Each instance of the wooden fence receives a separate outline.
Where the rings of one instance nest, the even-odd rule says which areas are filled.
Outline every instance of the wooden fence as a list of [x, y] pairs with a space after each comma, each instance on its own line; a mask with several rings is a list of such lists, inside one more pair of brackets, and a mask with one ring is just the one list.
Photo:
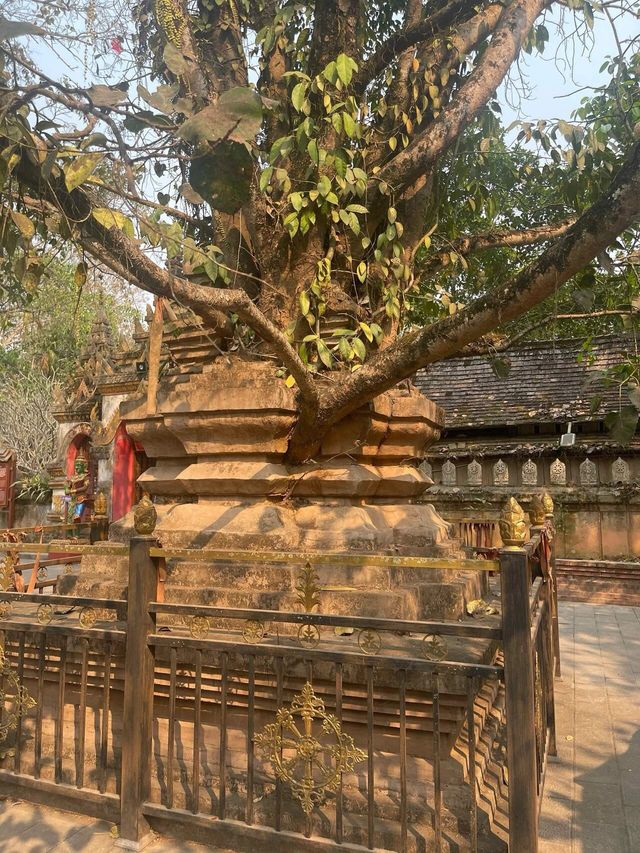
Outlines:
[[[498, 560], [459, 560], [344, 554], [254, 553], [161, 549], [152, 535], [135, 535], [129, 543], [127, 601], [80, 596], [0, 593], [0, 629], [4, 637], [0, 739], [5, 739], [0, 784], [6, 791], [117, 822], [126, 845], [143, 845], [151, 827], [182, 836], [186, 833], [235, 850], [442, 850], [452, 834], [443, 794], [447, 757], [462, 726], [467, 732], [464, 811], [456, 840], [477, 852], [483, 779], [478, 701], [491, 684], [505, 691], [510, 848], [515, 853], [535, 853], [546, 757], [555, 752], [554, 673], [559, 669], [556, 600], [552, 567], [550, 523], [532, 529], [530, 540], [501, 550]], [[317, 613], [315, 567], [355, 563], [419, 572], [447, 569], [493, 573], [499, 581], [501, 618], [463, 622], [388, 619]], [[307, 603], [299, 612], [180, 604], [158, 600], [159, 580], [167, 561], [210, 564], [213, 580], [217, 566], [234, 563], [303, 567], [300, 596]], [[55, 544], [55, 553], [109, 554], [111, 545]], [[1, 543], [7, 554], [47, 554], [48, 543]], [[481, 644], [485, 657], [473, 659], [467, 649]]]

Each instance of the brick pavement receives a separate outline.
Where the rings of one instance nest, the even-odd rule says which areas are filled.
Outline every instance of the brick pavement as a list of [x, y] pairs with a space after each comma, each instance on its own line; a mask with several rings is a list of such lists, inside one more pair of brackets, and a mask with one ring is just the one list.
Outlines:
[[640, 853], [640, 608], [579, 603], [560, 603], [562, 675], [556, 687], [558, 757], [549, 759], [542, 812], [540, 853]]

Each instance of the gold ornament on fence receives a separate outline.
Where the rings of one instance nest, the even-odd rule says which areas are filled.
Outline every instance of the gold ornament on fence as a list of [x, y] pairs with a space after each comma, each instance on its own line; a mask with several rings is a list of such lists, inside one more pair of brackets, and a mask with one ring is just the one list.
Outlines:
[[545, 521], [545, 510], [543, 502], [539, 496], [535, 495], [530, 503], [529, 512], [529, 516], [531, 524], [536, 527], [543, 526]]
[[246, 643], [260, 643], [264, 637], [266, 632], [264, 624], [257, 620], [247, 620], [244, 625], [243, 632], [243, 638]]
[[39, 623], [44, 625], [48, 624], [52, 621], [54, 613], [52, 604], [43, 604], [38, 607], [37, 612], [37, 619]]
[[421, 650], [423, 657], [429, 660], [436, 661], [443, 660], [446, 656], [448, 652], [447, 642], [440, 635], [434, 634], [426, 634], [423, 638], [421, 644]]
[[140, 535], [149, 535], [153, 533], [155, 529], [157, 520], [157, 511], [149, 495], [145, 493], [135, 509], [134, 514], [134, 527], [136, 532]]
[[210, 629], [210, 622], [208, 618], [203, 616], [194, 616], [189, 623], [189, 628], [191, 636], [196, 639], [202, 639], [206, 636]]
[[11, 602], [2, 602], [0, 605], [0, 619], [6, 619], [11, 612]]
[[[298, 577], [295, 588], [297, 600], [306, 613], [311, 613], [320, 606], [320, 593], [321, 589], [318, 574], [308, 561]], [[304, 646], [308, 648], [316, 647], [320, 641], [320, 630], [318, 626], [309, 622], [305, 622], [300, 627], [297, 634], [299, 642]]]
[[[323, 803], [327, 793], [338, 790], [342, 774], [353, 771], [356, 765], [366, 760], [367, 754], [355, 746], [352, 738], [343, 732], [339, 721], [334, 715], [327, 713], [323, 701], [315, 694], [311, 684], [307, 681], [301, 693], [294, 697], [289, 708], [283, 707], [277, 711], [275, 723], [268, 724], [256, 737], [255, 744], [273, 765], [275, 776], [290, 787], [292, 794], [300, 803], [305, 814], [310, 815], [315, 807]], [[317, 732], [329, 740], [321, 741], [314, 735], [314, 722], [321, 732]]]
[[37, 703], [30, 695], [26, 689], [18, 680], [3, 649], [0, 649], [0, 674], [1, 678], [0, 695], [0, 708], [5, 709], [0, 722], [0, 744], [5, 742], [9, 734], [17, 728], [18, 719], [24, 716], [31, 708], [35, 707]]
[[299, 642], [304, 646], [308, 648], [312, 648], [318, 646], [320, 641], [320, 632], [318, 627], [311, 623], [303, 623], [300, 627], [297, 634]]
[[3, 560], [0, 564], [0, 589], [6, 590], [12, 587], [14, 583], [14, 575], [18, 560], [18, 555], [14, 552], [9, 551], [5, 555]]
[[545, 493], [542, 498], [542, 501], [546, 517], [552, 517], [554, 513], [554, 503], [552, 498], [549, 493]]
[[527, 534], [527, 530], [524, 511], [514, 497], [509, 497], [504, 505], [499, 522], [500, 532], [504, 546], [509, 549], [518, 548], [524, 544]]
[[79, 621], [82, 627], [86, 629], [90, 629], [94, 627], [98, 617], [96, 611], [93, 607], [83, 607], [79, 614]]
[[315, 608], [319, 608], [320, 604], [320, 595], [321, 588], [319, 584], [319, 576], [308, 561], [302, 570], [296, 582], [296, 599], [307, 613], [311, 613]]
[[364, 654], [373, 656], [378, 654], [382, 647], [382, 642], [380, 634], [376, 630], [366, 628], [359, 631], [357, 639], [359, 647]]

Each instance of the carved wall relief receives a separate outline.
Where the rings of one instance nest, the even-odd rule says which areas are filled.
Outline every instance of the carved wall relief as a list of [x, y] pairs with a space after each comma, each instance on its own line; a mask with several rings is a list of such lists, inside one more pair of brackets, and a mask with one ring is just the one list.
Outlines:
[[593, 486], [598, 484], [598, 476], [597, 467], [591, 459], [587, 458], [581, 464], [579, 468], [580, 482], [582, 486]]
[[523, 464], [521, 475], [523, 485], [536, 486], [538, 479], [538, 472], [536, 463], [530, 458]]
[[612, 481], [615, 483], [630, 483], [630, 469], [628, 463], [619, 456], [612, 464]]
[[454, 463], [450, 460], [446, 460], [442, 466], [442, 484], [447, 486], [456, 485], [457, 480], [456, 467]]
[[556, 485], [566, 485], [566, 464], [557, 458], [550, 466], [550, 483]]
[[482, 466], [477, 460], [472, 460], [467, 467], [467, 477], [468, 485], [477, 486], [482, 486]]
[[509, 472], [507, 464], [503, 460], [499, 459], [493, 466], [493, 479], [494, 485], [509, 485]]

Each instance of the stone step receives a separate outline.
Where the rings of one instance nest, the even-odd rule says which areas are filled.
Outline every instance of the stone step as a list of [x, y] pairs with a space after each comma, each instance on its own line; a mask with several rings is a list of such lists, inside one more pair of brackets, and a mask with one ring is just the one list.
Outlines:
[[[167, 567], [168, 581], [177, 585], [199, 586], [208, 587], [212, 585], [227, 587], [235, 586], [240, 583], [255, 589], [294, 589], [303, 565], [295, 566], [273, 564], [249, 565], [241, 563], [206, 563], [182, 561], [169, 561]], [[442, 570], [427, 570], [363, 566], [341, 565], [337, 562], [335, 566], [323, 565], [314, 566], [322, 586], [343, 586], [373, 590], [386, 590], [428, 581], [435, 582], [446, 580], [452, 573]]]
[[[335, 589], [322, 589], [319, 594], [320, 605], [317, 612], [338, 615], [371, 616], [393, 619], [417, 619], [417, 595], [411, 590], [377, 591], [365, 591], [352, 588], [342, 587]], [[165, 600], [169, 603], [199, 604], [223, 607], [300, 612], [301, 606], [295, 593], [281, 590], [263, 589], [241, 589], [230, 587], [212, 587], [207, 588], [184, 586], [176, 586], [168, 583], [165, 592]]]

